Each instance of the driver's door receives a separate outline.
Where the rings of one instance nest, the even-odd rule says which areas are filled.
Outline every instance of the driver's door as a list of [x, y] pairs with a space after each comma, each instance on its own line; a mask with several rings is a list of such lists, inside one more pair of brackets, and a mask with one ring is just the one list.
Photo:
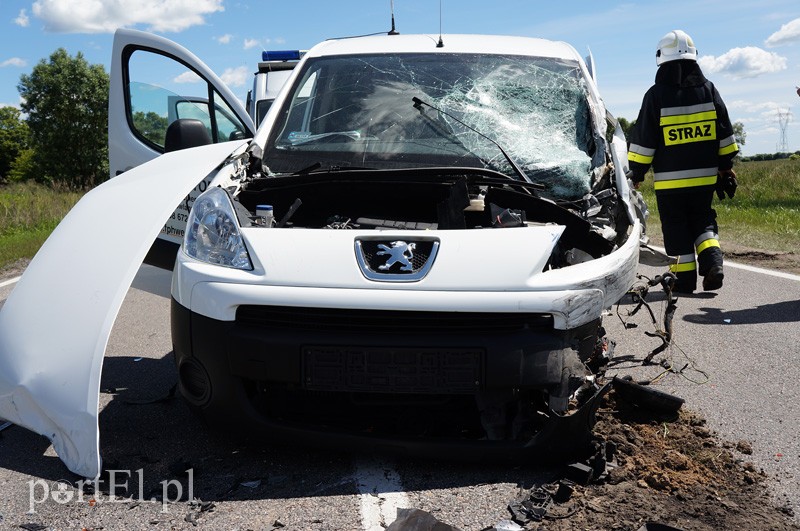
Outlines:
[[[253, 137], [255, 129], [252, 120], [240, 101], [216, 74], [191, 52], [179, 45], [162, 37], [140, 31], [121, 29], [115, 33], [111, 68], [108, 133], [109, 141], [109, 170], [112, 178], [161, 155], [169, 148], [166, 138], [168, 128], [183, 120], [198, 120], [205, 126], [210, 144]], [[210, 183], [203, 180], [181, 203], [166, 222], [144, 262], [171, 269], [184, 232], [192, 202]]]

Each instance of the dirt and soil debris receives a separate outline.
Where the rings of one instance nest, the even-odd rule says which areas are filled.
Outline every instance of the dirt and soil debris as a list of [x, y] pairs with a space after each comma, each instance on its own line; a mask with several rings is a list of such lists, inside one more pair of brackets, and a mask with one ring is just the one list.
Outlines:
[[[616, 455], [599, 481], [588, 485], [574, 484], [568, 500], [558, 503], [552, 502], [541, 520], [518, 521], [524, 529], [556, 531], [582, 529], [637, 530], [646, 525], [661, 524], [684, 530], [761, 529], [779, 530], [800, 529], [790, 508], [774, 507], [767, 492], [765, 473], [741, 458], [753, 451], [746, 440], [733, 443], [723, 442], [707, 427], [704, 419], [688, 411], [682, 410], [671, 418], [658, 417], [651, 412], [629, 404], [612, 391], [598, 411], [595, 434], [602, 443], [616, 448]], [[559, 485], [548, 485], [555, 498]]]
[[768, 269], [773, 269], [800, 275], [800, 254], [792, 252], [761, 251], [728, 244], [725, 251], [725, 257], [733, 261]]

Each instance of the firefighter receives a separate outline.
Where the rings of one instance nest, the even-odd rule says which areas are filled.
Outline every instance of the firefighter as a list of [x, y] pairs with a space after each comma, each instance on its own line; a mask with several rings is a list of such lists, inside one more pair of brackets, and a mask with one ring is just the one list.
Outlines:
[[654, 84], [646, 93], [630, 139], [629, 160], [634, 187], [638, 188], [651, 164], [654, 172], [654, 185], [666, 252], [678, 260], [670, 268], [678, 277], [673, 291], [690, 294], [696, 289], [698, 272], [703, 278], [703, 289], [707, 291], [720, 289], [723, 283], [723, 255], [719, 244], [715, 210], [711, 206], [715, 189], [719, 198], [733, 197], [737, 185], [731, 162], [738, 151], [727, 109], [714, 85], [705, 78], [697, 62], [697, 51], [692, 40], [684, 31], [675, 30], [668, 33], [659, 41], [656, 57], [658, 68]]

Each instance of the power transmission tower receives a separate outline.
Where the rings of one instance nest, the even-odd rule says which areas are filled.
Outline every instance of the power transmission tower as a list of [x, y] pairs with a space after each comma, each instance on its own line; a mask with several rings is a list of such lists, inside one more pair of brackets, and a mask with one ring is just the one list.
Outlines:
[[779, 126], [780, 136], [779, 141], [776, 147], [776, 151], [779, 153], [783, 153], [788, 152], [788, 149], [786, 133], [788, 123], [791, 115], [789, 109], [777, 109], [777, 117]]

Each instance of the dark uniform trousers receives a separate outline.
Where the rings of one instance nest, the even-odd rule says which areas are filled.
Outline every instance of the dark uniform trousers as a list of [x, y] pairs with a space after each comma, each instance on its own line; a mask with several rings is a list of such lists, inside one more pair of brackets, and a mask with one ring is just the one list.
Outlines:
[[678, 263], [669, 268], [677, 275], [676, 289], [694, 290], [697, 282], [697, 275], [705, 276], [712, 266], [723, 264], [723, 255], [718, 242], [718, 229], [715, 210], [711, 206], [714, 191], [714, 187], [698, 187], [679, 191], [657, 192], [656, 197], [662, 225], [662, 231], [666, 253], [671, 256], [678, 256]]

